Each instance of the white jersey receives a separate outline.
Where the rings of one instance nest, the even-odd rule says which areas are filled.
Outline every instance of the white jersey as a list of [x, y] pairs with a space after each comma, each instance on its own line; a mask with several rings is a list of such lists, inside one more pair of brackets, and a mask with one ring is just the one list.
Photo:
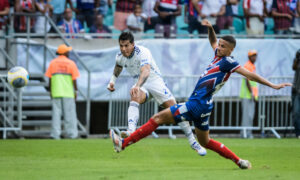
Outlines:
[[125, 67], [128, 73], [135, 78], [138, 78], [140, 75], [140, 70], [144, 65], [149, 64], [151, 68], [150, 69], [150, 73], [148, 79], [148, 80], [151, 79], [161, 78], [161, 74], [159, 69], [156, 64], [149, 49], [145, 48], [147, 47], [139, 46], [135, 46], [134, 49], [133, 53], [130, 58], [129, 56], [128, 58], [124, 56], [123, 56], [121, 52], [116, 55], [116, 64], [120, 66]]

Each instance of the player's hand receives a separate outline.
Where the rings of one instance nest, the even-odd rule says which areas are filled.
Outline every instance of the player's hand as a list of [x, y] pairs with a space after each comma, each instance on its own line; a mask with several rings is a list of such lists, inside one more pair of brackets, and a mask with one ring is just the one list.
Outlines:
[[134, 87], [130, 90], [130, 94], [133, 98], [134, 97], [138, 96], [140, 88], [136, 86]]
[[203, 19], [201, 23], [203, 26], [212, 27], [211, 23], [206, 19]]
[[282, 84], [277, 84], [272, 86], [272, 88], [277, 89], [278, 90], [287, 86], [292, 86], [292, 84], [290, 83], [280, 83]]
[[114, 84], [115, 83], [109, 83], [107, 87], [108, 90], [112, 92], [115, 91]]

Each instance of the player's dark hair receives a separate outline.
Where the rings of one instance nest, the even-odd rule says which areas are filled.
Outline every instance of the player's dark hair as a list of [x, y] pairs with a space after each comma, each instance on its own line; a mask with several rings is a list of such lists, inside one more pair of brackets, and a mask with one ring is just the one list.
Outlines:
[[228, 42], [233, 45], [234, 48], [236, 45], [236, 41], [234, 37], [232, 36], [224, 36], [220, 38]]
[[132, 44], [134, 41], [134, 37], [132, 33], [130, 32], [122, 32], [120, 36], [119, 37], [119, 42], [122, 41], [130, 40], [128, 41]]

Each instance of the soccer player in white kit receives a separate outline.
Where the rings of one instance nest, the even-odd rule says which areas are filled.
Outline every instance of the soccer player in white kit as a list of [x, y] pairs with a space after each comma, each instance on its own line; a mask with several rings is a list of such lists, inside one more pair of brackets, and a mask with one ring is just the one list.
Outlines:
[[[136, 79], [135, 85], [131, 88], [130, 93], [131, 97], [130, 104], [128, 110], [128, 127], [127, 131], [122, 131], [121, 135], [124, 139], [136, 130], [137, 123], [139, 119], [139, 105], [146, 102], [150, 95], [161, 105], [166, 108], [170, 107], [176, 104], [175, 98], [170, 91], [166, 86], [161, 76], [160, 71], [155, 62], [149, 49], [142, 46], [138, 46], [134, 44], [134, 39], [133, 35], [129, 32], [123, 32], [119, 37], [119, 44], [121, 52], [116, 55], [116, 63], [113, 74], [107, 88], [111, 92], [115, 90], [114, 86], [117, 78], [125, 67], [131, 76]], [[187, 137], [192, 149], [196, 150], [198, 154], [202, 156], [206, 154], [206, 150], [197, 142], [192, 131], [188, 121], [183, 121], [178, 124], [184, 132]]]

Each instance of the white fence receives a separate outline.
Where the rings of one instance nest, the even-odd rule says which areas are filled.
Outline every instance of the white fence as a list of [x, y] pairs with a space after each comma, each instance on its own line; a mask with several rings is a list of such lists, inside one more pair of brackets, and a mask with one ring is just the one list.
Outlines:
[[[291, 88], [289, 87], [279, 90], [274, 90], [268, 87], [261, 85], [259, 87], [259, 100], [255, 120], [253, 126], [249, 127], [245, 127], [241, 126], [241, 119], [242, 115], [241, 110], [241, 101], [239, 97], [242, 76], [232, 76], [221, 90], [214, 96], [214, 109], [210, 118], [210, 129], [215, 130], [243, 130], [244, 132], [248, 129], [265, 131], [270, 130], [274, 133], [276, 137], [280, 138], [280, 137], [276, 130], [280, 130], [293, 129], [292, 121], [289, 115], [289, 107], [291, 100], [290, 98]], [[123, 129], [127, 129], [127, 111], [130, 99], [129, 91], [133, 84], [134, 84], [133, 79], [128, 76], [121, 76], [118, 80], [116, 87], [117, 91], [110, 94], [109, 109], [109, 119], [108, 128]], [[165, 76], [164, 79], [171, 91], [179, 102], [186, 101], [192, 92], [199, 77], [200, 76]], [[154, 99], [140, 106], [140, 119], [138, 125], [139, 126], [147, 122], [150, 117], [158, 111], [158, 106]], [[292, 77], [273, 77], [268, 79], [273, 83], [288, 82], [292, 82]], [[170, 137], [173, 137], [173, 130], [180, 129], [179, 126], [174, 126], [164, 125], [166, 126], [161, 126], [157, 129], [165, 129], [169, 131]]]

